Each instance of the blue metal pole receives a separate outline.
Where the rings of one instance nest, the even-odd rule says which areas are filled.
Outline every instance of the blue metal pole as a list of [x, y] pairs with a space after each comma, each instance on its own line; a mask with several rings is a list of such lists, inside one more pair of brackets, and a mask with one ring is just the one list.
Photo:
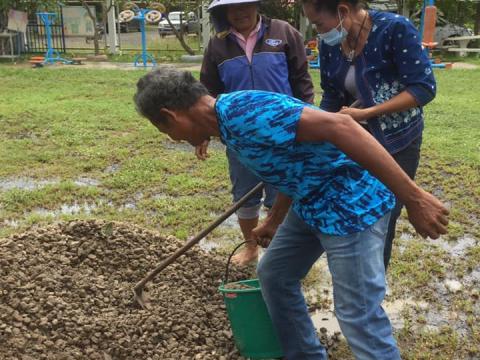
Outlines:
[[420, 30], [420, 37], [421, 41], [423, 41], [424, 27], [425, 7], [426, 9], [427, 4], [427, 0], [424, 0], [423, 2], [421, 15]]
[[141, 38], [142, 51], [140, 55], [136, 55], [134, 61], [134, 67], [138, 66], [138, 61], [140, 57], [143, 63], [143, 67], [148, 67], [148, 61], [151, 61], [153, 67], [156, 67], [156, 62], [152, 55], [148, 54], [147, 51], [146, 27], [146, 21], [145, 14], [151, 10], [147, 9], [140, 9], [134, 19], [136, 19], [140, 22]]
[[41, 20], [44, 24], [45, 28], [45, 33], [47, 45], [47, 50], [45, 56], [45, 62], [52, 62], [53, 52], [52, 42], [51, 37], [51, 30], [50, 26], [51, 24], [50, 17], [51, 15], [53, 21], [54, 15], [53, 13], [37, 13]]
[[46, 27], [47, 45], [47, 49], [48, 47], [47, 54], [47, 58], [49, 58], [53, 57], [53, 51], [51, 35], [51, 30], [50, 26], [51, 24], [47, 15], [46, 20]]
[[50, 13], [44, 12], [46, 13], [37, 13], [41, 20], [45, 26], [45, 32], [47, 43], [47, 51], [45, 55], [44, 63], [48, 63], [52, 64], [56, 61], [60, 61], [66, 64], [72, 63], [71, 61], [61, 58], [59, 53], [55, 50], [53, 46], [52, 39], [51, 25], [53, 24], [53, 20], [55, 19], [56, 15], [55, 13]]
[[143, 10], [141, 10], [140, 17], [139, 21], [140, 21], [141, 30], [142, 46], [142, 58], [144, 67], [148, 66], [147, 65], [147, 57], [146, 46], [147, 48], [146, 41], [146, 37], [145, 18], [145, 14]]

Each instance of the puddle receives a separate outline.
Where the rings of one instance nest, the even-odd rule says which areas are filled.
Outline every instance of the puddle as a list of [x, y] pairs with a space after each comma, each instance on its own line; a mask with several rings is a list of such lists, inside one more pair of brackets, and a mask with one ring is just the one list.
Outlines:
[[8, 191], [14, 189], [29, 190], [33, 190], [44, 187], [44, 186], [53, 184], [57, 184], [60, 182], [57, 180], [37, 180], [32, 178], [28, 178], [24, 178], [10, 179], [0, 179], [0, 191]]
[[101, 185], [101, 182], [98, 180], [92, 178], [86, 177], [80, 177], [75, 180], [74, 179], [74, 184], [78, 186], [97, 186]]
[[[417, 302], [412, 299], [401, 299], [393, 301], [384, 301], [383, 305], [382, 305], [389, 318], [393, 328], [396, 331], [403, 329], [405, 325], [405, 322], [403, 316], [403, 312], [405, 309], [428, 308], [428, 304], [424, 302]], [[328, 333], [331, 334], [341, 330], [333, 310], [333, 304], [329, 310], [316, 310], [310, 314], [315, 327], [318, 331], [322, 327], [326, 328]], [[438, 328], [449, 323], [451, 315], [445, 318], [445, 314], [438, 315], [428, 312], [427, 315], [430, 314], [427, 318], [428, 325], [434, 328]]]
[[[7, 191], [15, 189], [26, 190], [30, 191], [38, 189], [44, 187], [48, 185], [55, 185], [60, 183], [60, 181], [56, 179], [46, 180], [39, 180], [26, 177], [21, 178], [7, 179], [0, 179], [0, 191]], [[102, 183], [100, 181], [92, 178], [86, 177], [79, 177], [72, 182], [78, 186], [98, 186]]]
[[20, 226], [20, 222], [18, 220], [12, 219], [7, 219], [3, 221], [3, 222], [6, 227], [17, 228]]
[[439, 247], [448, 253], [452, 256], [456, 257], [460, 257], [464, 256], [469, 249], [473, 246], [475, 246], [477, 242], [475, 238], [466, 235], [454, 241], [447, 241], [440, 239], [434, 240], [430, 240], [430, 243], [435, 245]]
[[[307, 303], [317, 309], [311, 312], [311, 317], [315, 327], [318, 331], [322, 327], [326, 328], [329, 335], [341, 330], [334, 314], [334, 309], [331, 278], [328, 268], [326, 257], [322, 256], [313, 267], [313, 274], [307, 275], [307, 280], [310, 284], [307, 284], [304, 289], [304, 295]], [[424, 312], [429, 311], [430, 306], [427, 302], [417, 301], [411, 298], [392, 300], [386, 297], [382, 305], [390, 320], [394, 330], [401, 330], [405, 325], [403, 317], [404, 310], [409, 309], [413, 310], [418, 309]], [[436, 321], [426, 321], [434, 327], [440, 326], [441, 318], [432, 313], [431, 318]], [[317, 308], [321, 305], [325, 307], [325, 303], [328, 308]]]
[[83, 214], [89, 215], [99, 206], [95, 205], [97, 204], [84, 202], [85, 203], [81, 204], [75, 202], [72, 204], [62, 204], [60, 209], [55, 210], [51, 210], [43, 208], [37, 208], [32, 211], [31, 214], [38, 215], [44, 217], [57, 217], [61, 215], [75, 215], [81, 213], [85, 213]]

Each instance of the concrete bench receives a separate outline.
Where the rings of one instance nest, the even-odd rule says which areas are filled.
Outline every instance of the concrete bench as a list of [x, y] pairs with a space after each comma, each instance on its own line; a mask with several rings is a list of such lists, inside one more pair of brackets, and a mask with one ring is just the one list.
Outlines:
[[477, 53], [477, 55], [480, 55], [480, 48], [448, 48], [447, 52], [455, 52], [459, 54], [459, 56], [463, 57], [467, 56], [468, 53]]
[[452, 41], [458, 43], [459, 47], [449, 47], [448, 50], [450, 52], [459, 52], [460, 57], [461, 56], [466, 56], [468, 52], [480, 52], [480, 49], [474, 48], [468, 48], [468, 45], [470, 41], [476, 40], [480, 39], [480, 35], [475, 35], [471, 36], [467, 36], [451, 37], [446, 39], [445, 41]]

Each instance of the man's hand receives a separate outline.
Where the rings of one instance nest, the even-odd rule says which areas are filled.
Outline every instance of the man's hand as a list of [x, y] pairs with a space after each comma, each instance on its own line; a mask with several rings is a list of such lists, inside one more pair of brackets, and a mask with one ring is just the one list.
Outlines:
[[441, 234], [447, 233], [448, 217], [449, 212], [445, 206], [435, 197], [429, 193], [419, 188], [419, 192], [412, 200], [405, 204], [408, 214], [409, 220], [419, 234], [424, 238], [429, 237], [436, 240]]
[[275, 234], [278, 227], [278, 224], [271, 221], [267, 218], [264, 222], [260, 224], [252, 230], [252, 239], [256, 241], [258, 245], [262, 246], [263, 248], [267, 248], [272, 239]]
[[207, 154], [207, 149], [209, 144], [209, 140], [205, 140], [202, 144], [195, 147], [195, 154], [198, 160], [206, 160], [209, 156], [208, 152]]
[[372, 117], [368, 108], [364, 109], [353, 108], [347, 107], [342, 107], [342, 109], [338, 112], [341, 114], [350, 115], [354, 120], [358, 122], [362, 122], [367, 120]]

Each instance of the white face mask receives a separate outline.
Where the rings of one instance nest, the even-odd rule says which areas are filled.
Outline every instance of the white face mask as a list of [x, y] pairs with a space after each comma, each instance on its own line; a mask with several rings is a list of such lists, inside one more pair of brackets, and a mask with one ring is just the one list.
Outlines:
[[[348, 33], [344, 27], [343, 29], [343, 20], [340, 16], [340, 14], [338, 14], [340, 22], [339, 25], [327, 32], [318, 34], [318, 38], [325, 43], [330, 46], [333, 46], [341, 44], [343, 40], [347, 37]], [[340, 27], [340, 30], [337, 29]]]

